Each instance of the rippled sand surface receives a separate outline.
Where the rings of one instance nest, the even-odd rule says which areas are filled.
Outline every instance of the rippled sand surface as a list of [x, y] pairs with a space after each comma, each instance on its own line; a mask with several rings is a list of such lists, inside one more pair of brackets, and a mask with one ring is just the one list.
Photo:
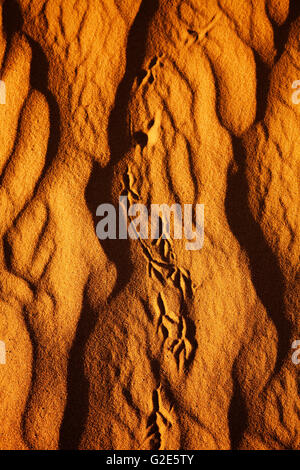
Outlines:
[[[300, 340], [299, 303], [299, 211], [300, 100], [292, 83], [300, 79], [300, 10], [298, 0], [9, 0], [1, 1], [0, 47], [1, 77], [6, 89], [6, 104], [0, 104], [0, 340], [5, 344], [6, 364], [0, 364], [0, 449], [300, 449], [299, 365], [292, 361], [292, 342]], [[117, 206], [120, 195], [127, 196], [130, 204], [205, 204], [205, 238], [202, 250], [186, 251], [184, 240], [165, 239], [149, 240], [98, 240], [96, 208], [105, 202]]]

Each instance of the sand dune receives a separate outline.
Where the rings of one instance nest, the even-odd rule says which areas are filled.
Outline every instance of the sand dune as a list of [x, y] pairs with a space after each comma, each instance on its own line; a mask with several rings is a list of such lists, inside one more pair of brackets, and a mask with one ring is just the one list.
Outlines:
[[[299, 192], [300, 115], [294, 82], [300, 79], [300, 10], [297, 0], [51, 0], [1, 0], [0, 77], [5, 84], [6, 104], [0, 104], [1, 238], [0, 265], [0, 340], [5, 344], [6, 362], [0, 365], [0, 449], [161, 449], [300, 449], [299, 367], [292, 359], [294, 340], [300, 340], [299, 305]], [[185, 250], [185, 239], [98, 239], [96, 208], [103, 203], [117, 205], [120, 196], [127, 196], [129, 204], [205, 204], [204, 246], [198, 250]]]

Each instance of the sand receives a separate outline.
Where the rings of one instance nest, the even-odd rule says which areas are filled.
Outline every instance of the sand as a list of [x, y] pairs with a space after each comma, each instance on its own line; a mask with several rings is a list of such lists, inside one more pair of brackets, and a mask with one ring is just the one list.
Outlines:
[[[0, 47], [1, 79], [5, 84], [6, 98], [0, 105], [0, 210], [0, 340], [5, 346], [5, 361], [0, 366], [0, 449], [94, 449], [105, 450], [300, 449], [299, 363], [292, 360], [294, 341], [300, 340], [299, 303], [299, 192], [300, 108], [293, 83], [300, 78], [300, 12], [297, 0], [21, 0], [2, 0]], [[185, 250], [185, 239], [98, 240], [96, 208], [105, 202], [117, 206], [120, 195], [127, 196], [130, 204], [205, 204], [205, 241], [201, 250]]]

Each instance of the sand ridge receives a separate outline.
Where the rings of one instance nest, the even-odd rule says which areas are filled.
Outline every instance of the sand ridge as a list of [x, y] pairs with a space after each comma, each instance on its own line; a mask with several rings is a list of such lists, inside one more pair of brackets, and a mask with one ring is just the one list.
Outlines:
[[[296, 1], [279, 0], [125, 0], [6, 0], [1, 2], [0, 77], [6, 84], [6, 105], [1, 104], [0, 163], [1, 176], [0, 339], [6, 346], [6, 365], [0, 365], [1, 416], [0, 449], [299, 449], [299, 367], [292, 362], [292, 342], [300, 338], [299, 311], [299, 105], [292, 103], [293, 81], [300, 80], [299, 55], [300, 12]], [[205, 204], [205, 240], [202, 250], [187, 251], [184, 240], [108, 240], [98, 240], [96, 208], [103, 203], [118, 205], [120, 195], [127, 196], [129, 204]]]

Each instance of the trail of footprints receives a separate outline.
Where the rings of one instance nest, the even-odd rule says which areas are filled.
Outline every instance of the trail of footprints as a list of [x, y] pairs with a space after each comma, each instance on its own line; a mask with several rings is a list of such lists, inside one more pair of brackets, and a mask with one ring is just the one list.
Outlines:
[[[150, 242], [137, 238], [148, 264], [148, 274], [153, 283], [160, 283], [160, 288], [157, 297], [149, 307], [154, 313], [154, 330], [160, 341], [160, 350], [172, 373], [175, 365], [178, 375], [186, 374], [193, 360], [197, 345], [194, 335], [194, 326], [192, 320], [188, 317], [189, 303], [192, 298], [195, 286], [193, 285], [188, 272], [177, 266], [176, 255], [173, 250], [170, 239], [165, 239], [161, 237]], [[172, 426], [172, 417], [170, 412], [163, 406], [161, 393], [162, 389], [162, 383], [153, 391], [152, 402], [153, 411], [149, 417], [147, 432], [144, 444], [148, 444], [151, 449], [161, 449], [163, 445], [162, 435]], [[125, 188], [122, 194], [126, 194], [130, 205], [137, 202], [139, 198], [138, 191], [132, 187], [133, 179], [129, 167], [123, 180]]]
[[160, 450], [163, 446], [163, 437], [164, 433], [168, 431], [172, 427], [173, 421], [170, 411], [169, 411], [164, 407], [162, 398], [161, 389], [161, 384], [159, 387], [153, 391], [152, 398], [152, 404], [153, 410], [148, 419], [147, 426], [147, 432], [146, 437], [144, 442], [144, 446], [149, 447], [153, 450]]

